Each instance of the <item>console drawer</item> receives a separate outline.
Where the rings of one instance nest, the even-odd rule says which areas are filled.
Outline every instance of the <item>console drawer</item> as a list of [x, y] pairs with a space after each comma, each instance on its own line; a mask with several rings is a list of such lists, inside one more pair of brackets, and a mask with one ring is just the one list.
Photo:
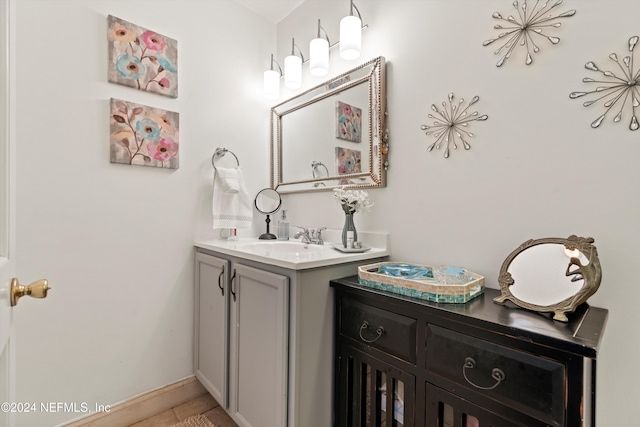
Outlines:
[[478, 392], [483, 396], [515, 409], [532, 417], [554, 426], [564, 425], [566, 396], [565, 385], [565, 365], [540, 356], [509, 348], [487, 341], [437, 326], [429, 324], [427, 328], [426, 349], [426, 368], [429, 373], [458, 384], [470, 390]]
[[339, 328], [340, 334], [362, 343], [366, 344], [414, 364], [416, 360], [416, 319], [405, 316], [342, 297], [340, 307], [340, 321]]

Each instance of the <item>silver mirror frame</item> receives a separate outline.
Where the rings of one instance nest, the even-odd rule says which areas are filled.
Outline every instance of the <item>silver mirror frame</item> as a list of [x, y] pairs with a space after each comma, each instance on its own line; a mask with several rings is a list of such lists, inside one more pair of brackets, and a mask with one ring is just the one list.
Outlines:
[[[271, 187], [282, 194], [321, 191], [329, 191], [336, 187], [353, 188], [373, 188], [386, 186], [386, 171], [388, 167], [387, 155], [388, 151], [388, 131], [386, 127], [386, 94], [385, 57], [378, 57], [305, 91], [272, 107], [270, 125], [271, 132], [270, 139], [270, 171]], [[369, 132], [369, 171], [343, 175], [335, 175], [285, 182], [283, 180], [282, 159], [282, 118], [288, 114], [365, 82], [369, 85], [368, 96]], [[322, 91], [321, 89], [336, 83], [355, 72], [368, 67], [371, 71], [366, 75], [356, 79], [347, 81], [332, 89]], [[362, 182], [343, 185], [339, 181], [359, 179]], [[309, 185], [301, 189], [301, 184]]]
[[[501, 293], [499, 297], [494, 298], [494, 302], [503, 304], [508, 300], [520, 307], [537, 312], [554, 313], [553, 319], [564, 322], [569, 322], [566, 313], [571, 313], [597, 291], [601, 282], [602, 274], [600, 262], [598, 257], [597, 248], [593, 245], [594, 239], [590, 237], [580, 237], [572, 235], [567, 238], [545, 238], [526, 241], [510, 254], [504, 261], [500, 270], [499, 281]], [[589, 264], [583, 265], [577, 257], [570, 258], [565, 275], [568, 276], [581, 277], [584, 281], [582, 287], [573, 295], [557, 303], [550, 305], [537, 305], [519, 299], [512, 294], [510, 287], [516, 283], [509, 271], [509, 266], [516, 257], [524, 251], [534, 246], [543, 244], [563, 244], [567, 250], [579, 250], [586, 258]], [[572, 270], [573, 265], [578, 268]]]

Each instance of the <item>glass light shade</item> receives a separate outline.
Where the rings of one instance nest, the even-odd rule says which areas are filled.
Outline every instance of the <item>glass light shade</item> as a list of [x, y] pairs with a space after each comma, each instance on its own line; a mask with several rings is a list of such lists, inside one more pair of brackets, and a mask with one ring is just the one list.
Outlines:
[[322, 38], [317, 38], [310, 41], [310, 73], [315, 76], [323, 76], [329, 73], [329, 44], [327, 40]]
[[280, 95], [280, 72], [271, 69], [264, 72], [264, 94], [265, 98], [270, 99], [278, 99]]
[[361, 40], [362, 24], [360, 19], [356, 16], [351, 15], [343, 18], [340, 22], [340, 55], [342, 59], [349, 60], [353, 60], [360, 57], [361, 49]]
[[299, 56], [291, 55], [284, 58], [284, 81], [286, 87], [292, 89], [296, 89], [301, 87], [302, 79], [302, 60]]

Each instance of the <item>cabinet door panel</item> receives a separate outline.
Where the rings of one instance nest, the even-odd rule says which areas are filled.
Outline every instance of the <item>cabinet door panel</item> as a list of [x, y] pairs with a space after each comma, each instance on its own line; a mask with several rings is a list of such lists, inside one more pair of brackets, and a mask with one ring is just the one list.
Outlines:
[[431, 384], [426, 384], [426, 391], [427, 400], [426, 405], [427, 415], [426, 420], [427, 426], [436, 427], [532, 427], [532, 425], [508, 420], [503, 417], [473, 404]]
[[194, 349], [194, 363], [195, 375], [216, 400], [224, 407], [228, 407], [228, 330], [227, 275], [229, 268], [229, 261], [197, 252], [196, 256], [195, 283], [195, 326]]
[[335, 424], [342, 427], [415, 427], [415, 377], [401, 370], [397, 369], [350, 346], [344, 346], [339, 356], [336, 395], [337, 418]]
[[232, 411], [240, 424], [249, 427], [286, 427], [288, 349], [288, 278], [240, 264], [235, 264], [233, 278], [231, 282], [231, 291], [235, 296], [235, 301], [231, 300], [232, 323], [233, 327], [231, 353], [234, 358], [232, 373], [233, 398], [231, 399]]

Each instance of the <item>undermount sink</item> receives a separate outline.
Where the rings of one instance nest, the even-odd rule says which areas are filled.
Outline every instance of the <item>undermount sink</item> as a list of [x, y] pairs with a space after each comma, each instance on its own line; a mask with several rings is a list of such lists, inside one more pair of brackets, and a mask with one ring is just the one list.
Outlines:
[[315, 253], [328, 250], [331, 250], [331, 246], [310, 244], [304, 244], [300, 242], [284, 241], [260, 241], [262, 242], [240, 243], [236, 244], [236, 249], [248, 252], [270, 255], [292, 255], [303, 256], [306, 254]]

